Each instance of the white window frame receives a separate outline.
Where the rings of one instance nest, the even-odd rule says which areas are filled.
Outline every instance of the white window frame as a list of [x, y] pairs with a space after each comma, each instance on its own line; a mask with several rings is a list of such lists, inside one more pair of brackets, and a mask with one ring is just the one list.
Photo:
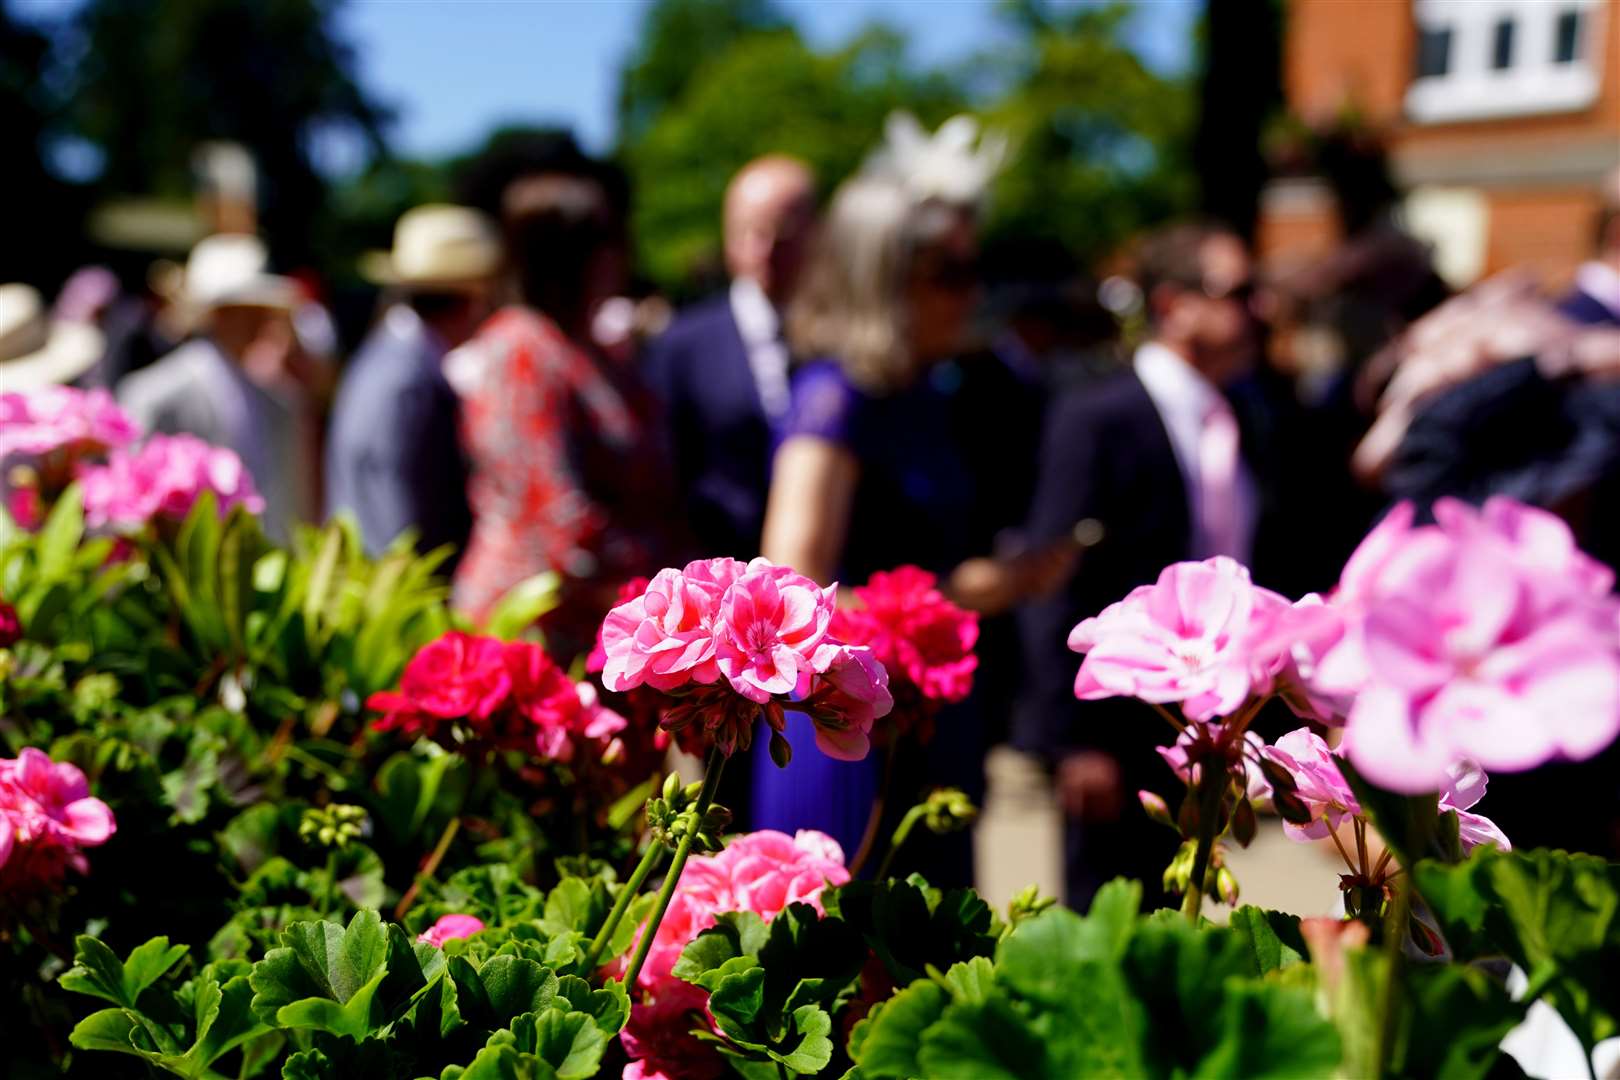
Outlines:
[[[1446, 74], [1412, 79], [1405, 96], [1406, 113], [1414, 122], [1433, 123], [1576, 111], [1593, 104], [1599, 93], [1607, 7], [1603, 0], [1413, 0], [1413, 15], [1417, 28], [1452, 31]], [[1582, 12], [1583, 29], [1576, 58], [1566, 64], [1552, 62], [1559, 16], [1573, 9]], [[1512, 63], [1502, 71], [1492, 68], [1495, 26], [1506, 17], [1515, 23]]]

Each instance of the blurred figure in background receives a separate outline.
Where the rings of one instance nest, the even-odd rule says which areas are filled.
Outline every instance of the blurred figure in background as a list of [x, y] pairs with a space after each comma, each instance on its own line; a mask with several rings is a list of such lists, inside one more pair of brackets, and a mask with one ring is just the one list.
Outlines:
[[66, 319], [46, 310], [39, 292], [31, 286], [21, 283], [0, 284], [0, 392], [21, 393], [48, 386], [73, 383], [94, 367], [104, 350], [105, 343], [100, 331], [82, 321]]
[[1049, 762], [1069, 825], [1066, 836], [1067, 902], [1083, 909], [1098, 886], [1121, 873], [1158, 882], [1167, 859], [1155, 825], [1127, 803], [1139, 788], [1154, 787], [1164, 766], [1151, 749], [1164, 741], [1162, 730], [1131, 701], [1078, 702], [1072, 690], [1080, 659], [1065, 647], [1070, 629], [1178, 561], [1222, 555], [1249, 561], [1261, 510], [1257, 480], [1243, 454], [1238, 419], [1222, 390], [1248, 371], [1257, 353], [1257, 330], [1250, 303], [1254, 283], [1248, 253], [1238, 236], [1217, 226], [1193, 223], [1170, 226], [1143, 241], [1138, 272], [1151, 336], [1135, 353], [1133, 370], [1068, 388], [1049, 408], [1028, 532], [1031, 543], [1052, 542], [1083, 533], [1089, 545], [1067, 586], [1050, 597], [1031, 600], [1020, 612], [1027, 675], [1014, 723], [1014, 745]]
[[724, 248], [731, 284], [727, 293], [685, 311], [649, 349], [644, 366], [649, 380], [662, 400], [673, 452], [676, 480], [699, 555], [746, 559], [758, 554], [769, 479], [773, 429], [787, 412], [789, 399], [788, 348], [783, 335], [781, 314], [796, 282], [814, 220], [815, 180], [803, 161], [774, 154], [749, 163], [731, 181], [724, 200]]
[[536, 155], [517, 161], [500, 195], [509, 299], [447, 363], [447, 376], [462, 399], [462, 440], [470, 465], [469, 497], [473, 519], [468, 549], [453, 578], [456, 606], [478, 619], [512, 586], [544, 570], [561, 575], [561, 602], [545, 619], [548, 648], [562, 661], [591, 648], [596, 629], [626, 578], [657, 570], [670, 520], [669, 491], [653, 420], [657, 408], [630, 368], [606, 361], [592, 350], [589, 325], [601, 302], [623, 290], [627, 262], [622, 175], [582, 155], [570, 140], [556, 140]]
[[[931, 368], [959, 351], [979, 293], [976, 203], [984, 185], [970, 181], [964, 188], [935, 185], [923, 171], [871, 166], [838, 189], [787, 317], [788, 336], [799, 363], [774, 465], [762, 544], [764, 556], [823, 582], [863, 583], [873, 572], [912, 563], [938, 574], [948, 593], [966, 564], [985, 592], [1015, 597], [1030, 568], [979, 557], [971, 545], [972, 478], [953, 440], [950, 397], [929, 379]], [[883, 769], [880, 752], [853, 764], [806, 752], [795, 756], [782, 777], [767, 757], [756, 755], [755, 772], [771, 771], [772, 781], [755, 785], [755, 825], [762, 828], [827, 830], [852, 854], [859, 844]], [[982, 797], [982, 726], [965, 706], [943, 712], [925, 754], [900, 755], [886, 810], [888, 819], [903, 814], [924, 785], [955, 785]], [[932, 879], [948, 885], [972, 879], [970, 837], [922, 838], [903, 861], [927, 863]], [[976, 128], [944, 164], [946, 178], [990, 177], [983, 156], [1000, 150], [974, 147]], [[795, 745], [808, 745], [812, 733], [805, 717], [790, 714], [788, 735]], [[960, 117], [940, 133], [962, 135]], [[887, 838], [895, 822], [886, 819], [876, 835]]]
[[238, 453], [267, 503], [262, 521], [269, 535], [284, 539], [295, 521], [316, 520], [318, 466], [307, 458], [298, 400], [289, 391], [289, 370], [299, 363], [291, 316], [300, 299], [293, 280], [268, 273], [268, 253], [257, 237], [221, 233], [198, 242], [184, 269], [183, 300], [196, 318], [197, 335], [154, 364], [125, 377], [117, 388], [119, 400], [136, 422], [149, 432], [189, 433]]
[[328, 511], [354, 513], [369, 551], [381, 551], [404, 529], [415, 529], [418, 549], [424, 552], [448, 543], [457, 549], [446, 567], [452, 571], [472, 528], [466, 488], [468, 472], [457, 434], [458, 402], [441, 368], [447, 352], [469, 340], [488, 310], [489, 290], [501, 261], [500, 240], [494, 224], [476, 210], [448, 205], [427, 205], [406, 212], [396, 225], [392, 251], [368, 262], [367, 275], [388, 290], [385, 311], [351, 363], [338, 394], [326, 448]]

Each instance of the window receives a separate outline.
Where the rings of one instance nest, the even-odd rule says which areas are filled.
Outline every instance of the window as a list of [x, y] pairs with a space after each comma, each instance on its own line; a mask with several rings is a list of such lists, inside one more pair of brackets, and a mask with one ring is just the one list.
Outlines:
[[1604, 24], [1615, 8], [1601, 0], [1411, 0], [1415, 29], [1414, 75], [1406, 94], [1406, 113], [1417, 122], [1437, 123], [1581, 110], [1595, 102], [1599, 88], [1598, 53], [1586, 41], [1611, 31]]
[[1504, 70], [1512, 66], [1512, 62], [1515, 24], [1512, 19], [1504, 19], [1496, 22], [1494, 27], [1491, 66], [1493, 70]]
[[1556, 24], [1553, 60], [1554, 64], [1567, 64], [1575, 61], [1579, 53], [1583, 25], [1583, 13], [1579, 10], [1567, 10], [1559, 13]]
[[1421, 78], [1444, 76], [1448, 69], [1452, 32], [1449, 28], [1420, 28], [1418, 44], [1416, 77]]

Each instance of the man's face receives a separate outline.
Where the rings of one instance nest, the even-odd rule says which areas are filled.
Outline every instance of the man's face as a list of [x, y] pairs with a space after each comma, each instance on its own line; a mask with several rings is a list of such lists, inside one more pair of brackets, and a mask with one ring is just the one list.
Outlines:
[[1221, 234], [1205, 239], [1200, 252], [1202, 287], [1178, 289], [1164, 325], [1171, 337], [1180, 341], [1197, 367], [1214, 382], [1225, 382], [1243, 373], [1254, 361], [1258, 346], [1257, 326], [1252, 306], [1254, 287], [1252, 264], [1244, 244], [1235, 235]]
[[808, 177], [795, 170], [772, 169], [741, 177], [728, 200], [725, 227], [725, 247], [728, 268], [732, 276], [750, 278], [757, 282], [771, 299], [780, 304], [790, 295], [804, 258], [815, 217], [814, 194]]

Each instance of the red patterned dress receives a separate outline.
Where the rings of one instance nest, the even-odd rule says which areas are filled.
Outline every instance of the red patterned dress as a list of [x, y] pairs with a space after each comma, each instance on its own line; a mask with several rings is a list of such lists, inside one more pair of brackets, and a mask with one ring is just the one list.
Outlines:
[[565, 660], [572, 649], [588, 647], [620, 581], [658, 568], [671, 491], [653, 427], [651, 400], [629, 370], [616, 370], [578, 347], [550, 320], [529, 308], [507, 307], [492, 316], [469, 343], [447, 360], [447, 374], [462, 398], [461, 435], [470, 465], [469, 496], [474, 521], [468, 547], [454, 577], [453, 599], [457, 608], [480, 620], [508, 588], [537, 573], [551, 569], [564, 577], [562, 604], [544, 620], [550, 649]]

